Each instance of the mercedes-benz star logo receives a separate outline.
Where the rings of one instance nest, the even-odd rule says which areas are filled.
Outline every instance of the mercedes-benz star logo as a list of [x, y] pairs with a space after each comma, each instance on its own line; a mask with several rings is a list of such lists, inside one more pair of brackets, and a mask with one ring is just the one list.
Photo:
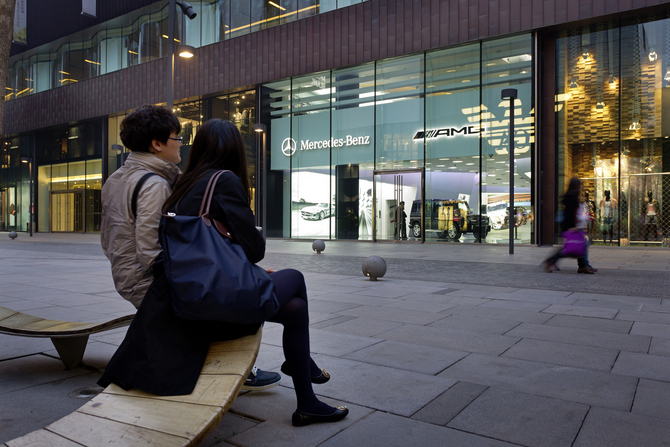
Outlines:
[[289, 157], [293, 155], [296, 151], [297, 146], [295, 140], [289, 137], [285, 139], [282, 143], [281, 148], [283, 154]]

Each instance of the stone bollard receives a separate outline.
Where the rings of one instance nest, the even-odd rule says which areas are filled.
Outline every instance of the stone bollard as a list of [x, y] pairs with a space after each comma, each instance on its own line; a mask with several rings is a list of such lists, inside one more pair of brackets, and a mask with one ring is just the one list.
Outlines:
[[10, 231], [8, 235], [12, 240], [16, 239], [18, 235], [17, 232], [13, 231]]
[[362, 268], [364, 275], [369, 277], [371, 281], [376, 281], [378, 277], [383, 277], [386, 272], [387, 268], [386, 261], [385, 263], [384, 259], [378, 256], [370, 256], [363, 261]]
[[318, 253], [316, 254], [320, 254], [323, 251], [325, 250], [325, 242], [322, 240], [315, 240], [312, 245], [312, 249]]

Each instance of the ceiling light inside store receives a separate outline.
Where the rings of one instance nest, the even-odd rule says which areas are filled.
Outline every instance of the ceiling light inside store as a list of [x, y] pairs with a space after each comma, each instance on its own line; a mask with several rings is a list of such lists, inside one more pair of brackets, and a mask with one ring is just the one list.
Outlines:
[[610, 77], [608, 81], [608, 83], [612, 89], [613, 88], [616, 86], [616, 79], [614, 77]]
[[[163, 38], [167, 39], [170, 38], [166, 35], [162, 35]], [[179, 42], [181, 41], [179, 40], [175, 38], [174, 37], [174, 41]]]
[[278, 5], [272, 1], [270, 1], [267, 3], [283, 11], [286, 11], [286, 8], [282, 7]]
[[599, 111], [603, 111], [604, 107], [604, 103], [602, 99], [598, 101], [596, 105], [596, 109]]
[[641, 126], [638, 120], [636, 119], [634, 119], [633, 123], [629, 126], [629, 130], [640, 130], [641, 128]]
[[584, 52], [582, 55], [584, 61], [587, 61], [589, 59], [590, 55], [588, 52]]
[[522, 55], [501, 58], [501, 59], [510, 64], [514, 63], [530, 61], [532, 60], [532, 56], [529, 54], [520, 54]]
[[461, 163], [464, 161], [460, 160], [454, 160], [453, 163]]
[[654, 49], [653, 49], [649, 52], [648, 57], [650, 62], [653, 62], [657, 60], [658, 56]]
[[577, 79], [573, 79], [570, 84], [570, 88], [573, 89], [578, 88], [578, 84], [576, 80]]

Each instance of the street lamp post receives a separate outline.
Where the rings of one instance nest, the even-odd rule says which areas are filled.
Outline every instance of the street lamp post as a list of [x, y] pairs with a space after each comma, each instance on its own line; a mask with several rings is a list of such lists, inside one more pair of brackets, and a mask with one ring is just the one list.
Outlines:
[[255, 123], [253, 127], [255, 132], [261, 135], [262, 140], [260, 180], [261, 182], [261, 208], [260, 206], [262, 233], [263, 238], [265, 241], [267, 234], [267, 218], [266, 220], [267, 212], [267, 168], [266, 137], [267, 129], [265, 125], [261, 123]]
[[509, 216], [509, 254], [514, 254], [514, 229], [516, 225], [516, 215], [514, 205], [514, 139], [514, 101], [517, 97], [518, 92], [517, 89], [503, 89], [501, 93], [501, 100], [509, 100], [510, 114], [509, 123], [510, 121], [509, 140], [509, 157], [510, 163], [509, 186], [510, 207]]
[[[168, 68], [167, 70], [168, 74], [167, 78], [168, 82], [167, 93], [167, 108], [171, 110], [173, 106], [174, 74], [175, 60], [175, 47], [174, 43], [175, 27], [175, 21], [174, 12], [177, 5], [181, 8], [183, 14], [187, 16], [192, 21], [197, 15], [191, 6], [186, 1], [173, 0], [169, 0], [168, 33]], [[187, 45], [179, 45], [177, 49], [180, 57], [193, 57], [194, 48]]]
[[21, 157], [21, 162], [25, 164], [26, 162], [29, 166], [29, 183], [30, 187], [29, 196], [29, 234], [31, 238], [33, 235], [33, 208], [34, 204], [33, 193], [33, 185], [32, 158], [28, 157]]

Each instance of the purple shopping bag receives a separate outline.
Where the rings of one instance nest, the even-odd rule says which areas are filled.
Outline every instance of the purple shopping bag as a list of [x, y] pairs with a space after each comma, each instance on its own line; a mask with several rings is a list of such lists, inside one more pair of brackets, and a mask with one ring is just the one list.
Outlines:
[[573, 232], [571, 231], [566, 231], [561, 234], [564, 240], [563, 252], [563, 256], [568, 257], [581, 257], [585, 256], [586, 246], [586, 239], [584, 234], [581, 230]]

